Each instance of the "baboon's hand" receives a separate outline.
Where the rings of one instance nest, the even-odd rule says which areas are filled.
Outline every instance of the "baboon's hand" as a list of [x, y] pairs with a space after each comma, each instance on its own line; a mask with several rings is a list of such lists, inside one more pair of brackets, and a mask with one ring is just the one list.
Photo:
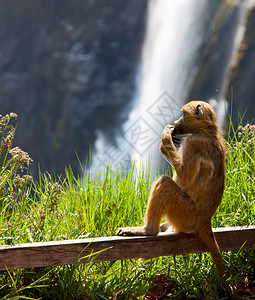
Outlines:
[[174, 126], [170, 125], [167, 125], [164, 129], [162, 133], [161, 143], [160, 147], [160, 151], [165, 155], [167, 156], [167, 151], [172, 150], [170, 149], [174, 147], [173, 139], [172, 141], [172, 136], [174, 133]]
[[181, 139], [177, 137], [175, 131], [175, 127], [171, 125], [167, 125], [164, 129], [162, 135], [162, 137], [160, 147], [160, 152], [170, 159], [170, 155], [169, 151], [173, 151], [176, 150], [176, 146], [180, 144], [181, 143]]
[[172, 140], [175, 145], [179, 145], [181, 143], [181, 139], [177, 137], [175, 133], [173, 131], [172, 136]]

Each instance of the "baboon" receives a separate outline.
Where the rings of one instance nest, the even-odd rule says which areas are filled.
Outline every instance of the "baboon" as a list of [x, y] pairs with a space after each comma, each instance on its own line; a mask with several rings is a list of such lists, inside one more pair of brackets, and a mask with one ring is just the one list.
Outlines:
[[[170, 161], [175, 171], [172, 179], [166, 175], [161, 176], [153, 185], [146, 210], [145, 225], [141, 227], [133, 227], [119, 228], [116, 234], [121, 236], [156, 235], [161, 231], [166, 231], [170, 225], [176, 232], [191, 233], [197, 233], [210, 252], [218, 270], [220, 277], [225, 279], [225, 272], [220, 250], [212, 230], [211, 219], [220, 203], [222, 198], [225, 182], [225, 147], [214, 109], [208, 103], [201, 101], [192, 101], [182, 107], [183, 116], [178, 120], [174, 122], [174, 126], [168, 125], [164, 128], [160, 146], [160, 150]], [[175, 145], [177, 141], [176, 135], [185, 135], [178, 151]], [[231, 288], [225, 283], [224, 285], [228, 293], [233, 299], [238, 299], [232, 292]], [[160, 225], [161, 220], [164, 217], [168, 221]]]

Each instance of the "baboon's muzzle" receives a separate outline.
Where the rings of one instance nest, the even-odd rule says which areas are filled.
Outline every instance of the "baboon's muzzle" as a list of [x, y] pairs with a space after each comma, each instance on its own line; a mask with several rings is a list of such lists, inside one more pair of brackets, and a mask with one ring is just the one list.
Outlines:
[[184, 122], [184, 120], [183, 115], [182, 117], [175, 121], [174, 122], [174, 129], [173, 133], [175, 134], [179, 134], [181, 135], [186, 133]]

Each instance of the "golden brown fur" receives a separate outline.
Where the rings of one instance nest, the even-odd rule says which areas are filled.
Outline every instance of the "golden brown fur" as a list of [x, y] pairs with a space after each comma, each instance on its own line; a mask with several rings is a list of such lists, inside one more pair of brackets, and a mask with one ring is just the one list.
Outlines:
[[[119, 228], [117, 235], [156, 235], [161, 231], [165, 231], [171, 225], [175, 231], [189, 233], [193, 232], [198, 234], [209, 250], [222, 278], [225, 273], [219, 248], [212, 231], [211, 223], [211, 219], [220, 203], [223, 195], [225, 178], [225, 147], [213, 108], [208, 104], [202, 101], [192, 101], [182, 107], [183, 115], [179, 120], [175, 122], [175, 126], [167, 125], [162, 134], [162, 138], [160, 147], [160, 151], [167, 156], [174, 168], [175, 172], [173, 179], [166, 175], [161, 176], [155, 183], [153, 187], [149, 199], [145, 219], [145, 225], [141, 227], [133, 227]], [[186, 135], [178, 151], [173, 142], [175, 134]], [[225, 287], [232, 298], [235, 298], [229, 287], [226, 283]], [[162, 217], [166, 218], [167, 222], [160, 225]]]

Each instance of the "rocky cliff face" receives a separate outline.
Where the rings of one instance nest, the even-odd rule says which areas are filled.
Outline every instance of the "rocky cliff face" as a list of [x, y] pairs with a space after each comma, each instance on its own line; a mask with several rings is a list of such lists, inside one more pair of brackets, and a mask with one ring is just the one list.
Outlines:
[[204, 99], [213, 98], [218, 100], [221, 96], [221, 91], [223, 87], [224, 78], [227, 67], [231, 60], [231, 53], [233, 49], [234, 42], [237, 29], [240, 10], [240, 6], [234, 5], [228, 1], [221, 1], [220, 6], [217, 2], [216, 13], [212, 17], [212, 25], [209, 30], [208, 35], [208, 39], [201, 50], [201, 54], [200, 60], [198, 63], [198, 70], [188, 97], [190, 99]]
[[[226, 0], [221, 2], [213, 19], [213, 24], [209, 33], [208, 41], [201, 50], [201, 58], [198, 64], [198, 71], [188, 96], [188, 99], [204, 99], [208, 100], [211, 98], [218, 100], [223, 98], [227, 100], [229, 104], [229, 111], [233, 123], [236, 128], [239, 124], [241, 115], [244, 123], [254, 120], [255, 110], [255, 106], [254, 102], [255, 92], [254, 82], [255, 76], [255, 40], [254, 36], [255, 16], [255, 7], [249, 5], [250, 1], [228, 1]], [[242, 36], [244, 30], [244, 36], [239, 40], [239, 35]]]
[[232, 109], [233, 113], [232, 118], [234, 124], [238, 125], [240, 121], [240, 117], [244, 117], [243, 122], [255, 122], [255, 53], [255, 37], [254, 33], [255, 23], [255, 6], [253, 6], [250, 11], [247, 19], [245, 28], [245, 33], [242, 41], [238, 51], [234, 58], [232, 66], [231, 65], [230, 75], [228, 79], [227, 88], [225, 92], [225, 98], [232, 102]]
[[18, 145], [28, 152], [35, 162], [34, 166], [39, 163], [42, 170], [53, 171], [60, 174], [66, 165], [71, 164], [74, 169], [78, 171], [78, 162], [76, 153], [83, 162], [94, 144], [98, 128], [109, 135], [115, 135], [111, 128], [118, 128], [127, 117], [129, 105], [133, 95], [135, 82], [135, 75], [144, 34], [147, 0], [131, 0], [127, 1], [111, 0], [78, 0], [74, 2], [67, 0], [58, 1], [54, 0], [23, 0], [2, 0], [0, 4], [0, 115], [13, 111], [19, 113], [19, 122], [15, 140]]

